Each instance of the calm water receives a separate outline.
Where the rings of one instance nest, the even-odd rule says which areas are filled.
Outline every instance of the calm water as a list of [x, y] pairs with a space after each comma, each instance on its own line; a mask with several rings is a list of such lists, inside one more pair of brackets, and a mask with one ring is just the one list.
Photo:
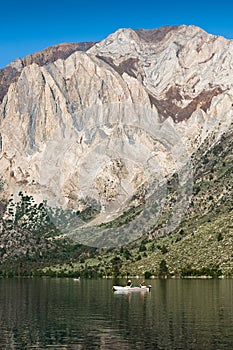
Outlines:
[[0, 349], [108, 349], [112, 350], [117, 349], [185, 349], [211, 350], [233, 349], [233, 280], [180, 280], [152, 281], [152, 293], [136, 293], [129, 295], [115, 294], [111, 291], [112, 281], [98, 280], [92, 280], [76, 282], [71, 279], [58, 279], [16, 280], [0, 280]]

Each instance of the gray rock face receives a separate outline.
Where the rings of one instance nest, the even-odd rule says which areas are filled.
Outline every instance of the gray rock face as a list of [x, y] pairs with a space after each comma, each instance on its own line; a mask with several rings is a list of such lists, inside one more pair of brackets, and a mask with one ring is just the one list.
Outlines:
[[21, 190], [33, 195], [37, 201], [46, 200], [53, 206], [58, 205], [80, 211], [87, 206], [88, 201], [94, 200], [102, 207], [99, 216], [95, 219], [95, 223], [110, 221], [120, 215], [130, 207], [144, 202], [155, 190], [151, 185], [163, 183], [168, 176], [190, 165], [190, 157], [205, 140], [211, 137], [215, 142], [232, 127], [233, 117], [233, 79], [231, 74], [233, 65], [233, 42], [220, 37], [213, 36], [194, 26], [181, 26], [179, 27], [167, 27], [152, 31], [121, 29], [85, 51], [75, 51], [66, 58], [43, 65], [29, 62], [24, 68], [19, 61], [11, 65], [11, 71], [20, 70], [20, 76], [12, 81], [0, 107], [0, 164], [2, 176], [5, 182], [4, 195], [9, 196], [12, 192], [17, 199], [17, 193]]

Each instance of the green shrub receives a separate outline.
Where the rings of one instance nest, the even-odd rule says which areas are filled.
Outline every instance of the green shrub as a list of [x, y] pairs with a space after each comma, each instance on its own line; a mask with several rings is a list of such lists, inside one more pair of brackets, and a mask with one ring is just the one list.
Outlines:
[[150, 279], [152, 275], [153, 274], [149, 271], [146, 271], [144, 274], [144, 278], [146, 279]]

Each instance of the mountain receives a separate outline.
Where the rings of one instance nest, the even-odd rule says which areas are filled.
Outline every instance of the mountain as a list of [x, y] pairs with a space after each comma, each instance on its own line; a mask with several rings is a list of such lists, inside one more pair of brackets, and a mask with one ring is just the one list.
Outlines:
[[[203, 212], [193, 208], [194, 204], [203, 207], [196, 194], [198, 177], [202, 184], [206, 169], [198, 166], [217, 145], [221, 149], [225, 139], [230, 138], [233, 122], [233, 93], [231, 72], [233, 61], [233, 42], [224, 38], [208, 34], [197, 26], [169, 26], [151, 30], [120, 29], [99, 43], [62, 44], [15, 61], [0, 71], [0, 146], [1, 186], [3, 226], [14, 223], [30, 233], [34, 225], [38, 236], [43, 220], [50, 225], [50, 229], [79, 243], [101, 248], [128, 244], [147, 234], [153, 239], [174, 232], [186, 220], [197, 220], [203, 216]], [[231, 183], [223, 192], [231, 197]], [[221, 162], [217, 151], [214, 155], [216, 163]], [[229, 147], [226, 160], [231, 157], [232, 147]], [[3, 243], [3, 256], [8, 257]], [[44, 216], [39, 213], [43, 204]], [[211, 211], [211, 204], [208, 204], [207, 213]], [[13, 227], [12, 236], [18, 235]], [[38, 219], [40, 224], [34, 224]]]

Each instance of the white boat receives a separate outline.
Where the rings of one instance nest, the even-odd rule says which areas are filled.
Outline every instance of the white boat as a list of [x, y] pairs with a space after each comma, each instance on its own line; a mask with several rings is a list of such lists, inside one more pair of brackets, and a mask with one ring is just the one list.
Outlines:
[[137, 286], [133, 287], [125, 286], [113, 286], [113, 290], [119, 292], [149, 292], [151, 288], [150, 284], [149, 286], [143, 286], [141, 287]]

